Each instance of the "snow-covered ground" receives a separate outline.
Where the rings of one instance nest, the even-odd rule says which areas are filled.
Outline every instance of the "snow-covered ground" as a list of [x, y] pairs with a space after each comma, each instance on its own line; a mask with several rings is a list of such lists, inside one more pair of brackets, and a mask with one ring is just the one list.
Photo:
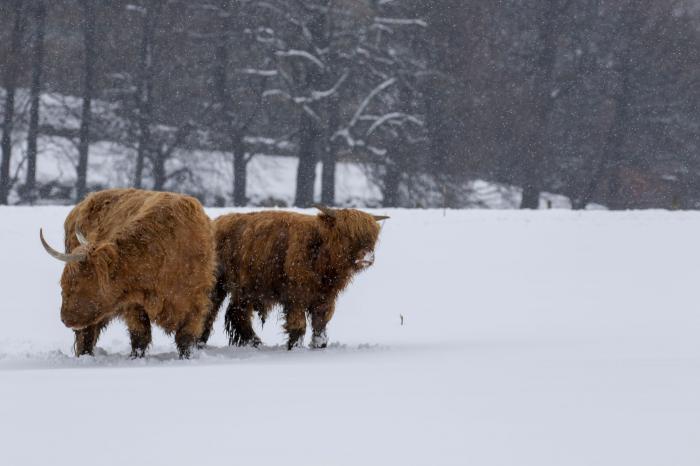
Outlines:
[[147, 360], [128, 360], [128, 338], [122, 324], [115, 324], [101, 337], [98, 357], [74, 359], [70, 354], [72, 335], [59, 321], [61, 264], [46, 255], [38, 241], [38, 228], [43, 226], [51, 243], [60, 247], [66, 207], [0, 208], [0, 465], [127, 464], [385, 465], [620, 466], [700, 465], [700, 315], [698, 301], [700, 213], [626, 212], [401, 211], [388, 211], [375, 266], [357, 278], [341, 299], [329, 330], [332, 347], [324, 351], [283, 351], [280, 324], [272, 318], [261, 333], [268, 346], [260, 350], [227, 348], [220, 320], [210, 348], [196, 353], [191, 361], [177, 361], [173, 341], [158, 332]]

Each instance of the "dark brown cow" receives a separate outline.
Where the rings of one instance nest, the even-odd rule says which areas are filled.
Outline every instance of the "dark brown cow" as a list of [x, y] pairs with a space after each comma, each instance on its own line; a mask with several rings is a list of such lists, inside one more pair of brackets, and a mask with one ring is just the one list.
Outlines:
[[92, 353], [101, 330], [115, 317], [121, 317], [129, 328], [133, 357], [142, 357], [151, 341], [151, 323], [157, 324], [170, 334], [174, 333], [180, 357], [189, 357], [191, 347], [202, 334], [210, 305], [209, 297], [215, 282], [216, 260], [212, 226], [200, 203], [194, 198], [178, 194], [126, 189], [114, 189], [91, 194], [70, 212], [65, 222], [65, 253], [57, 252], [48, 245], [40, 231], [40, 239], [49, 254], [66, 263], [61, 279], [62, 295], [61, 318], [65, 325], [75, 331], [75, 351], [78, 356]]
[[381, 229], [378, 221], [389, 217], [378, 217], [353, 209], [332, 209], [317, 205], [321, 213], [316, 216], [274, 211], [225, 215], [214, 221], [219, 267], [219, 273], [212, 301], [212, 311], [201, 341], [206, 342], [218, 309], [227, 294], [231, 293], [231, 300], [225, 316], [226, 327], [230, 344], [257, 346], [260, 342], [252, 327], [252, 313], [257, 310], [263, 322], [272, 307], [277, 304], [283, 307], [289, 349], [302, 343], [306, 328], [307, 313], [310, 317], [313, 330], [312, 347], [321, 348], [327, 345], [326, 325], [333, 315], [337, 296], [347, 285], [355, 273], [373, 265], [374, 250]]

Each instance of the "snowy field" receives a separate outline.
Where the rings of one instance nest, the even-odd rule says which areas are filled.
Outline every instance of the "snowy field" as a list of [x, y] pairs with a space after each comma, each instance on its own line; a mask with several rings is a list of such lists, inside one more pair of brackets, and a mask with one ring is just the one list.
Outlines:
[[191, 361], [178, 361], [172, 340], [157, 332], [147, 360], [128, 360], [128, 337], [122, 324], [115, 324], [100, 338], [98, 357], [74, 359], [71, 355], [72, 334], [59, 321], [61, 264], [44, 253], [37, 236], [42, 225], [51, 244], [61, 246], [63, 221], [68, 207], [0, 208], [0, 465], [229, 465], [312, 465], [697, 466], [700, 462], [700, 213], [612, 212], [412, 211], [374, 211], [392, 215], [383, 230], [375, 267], [360, 275], [341, 298], [329, 331], [332, 347], [323, 351], [281, 349], [281, 324], [271, 318], [261, 335], [268, 346], [258, 350], [227, 348], [220, 319], [210, 348], [195, 353]]

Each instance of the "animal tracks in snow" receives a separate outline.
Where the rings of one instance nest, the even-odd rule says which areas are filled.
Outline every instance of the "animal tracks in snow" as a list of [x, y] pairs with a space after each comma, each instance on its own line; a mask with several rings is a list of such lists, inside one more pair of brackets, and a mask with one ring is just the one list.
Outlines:
[[280, 363], [341, 357], [345, 356], [388, 351], [392, 348], [383, 345], [366, 343], [357, 345], [348, 345], [335, 342], [324, 349], [298, 348], [288, 351], [285, 345], [261, 346], [257, 348], [247, 347], [242, 348], [229, 346], [209, 346], [194, 351], [190, 359], [180, 360], [174, 348], [163, 347], [151, 347], [144, 358], [132, 358], [127, 349], [107, 349], [97, 346], [94, 356], [85, 356], [77, 357], [62, 350], [33, 351], [28, 347], [6, 353], [0, 346], [0, 370], [87, 368], [173, 366], [179, 366], [210, 364], [227, 364], [247, 361]]

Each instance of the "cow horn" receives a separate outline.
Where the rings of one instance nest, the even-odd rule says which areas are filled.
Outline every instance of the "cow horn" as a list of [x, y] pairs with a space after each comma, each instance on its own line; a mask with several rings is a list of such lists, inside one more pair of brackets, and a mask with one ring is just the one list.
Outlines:
[[78, 227], [76, 227], [75, 234], [77, 239], [80, 244], [84, 246], [88, 245], [88, 241], [81, 231]]
[[379, 216], [373, 215], [373, 217], [377, 222], [391, 218], [388, 216]]
[[52, 248], [46, 241], [43, 236], [43, 232], [40, 228], [40, 239], [43, 246], [49, 255], [61, 261], [69, 263], [72, 262], [76, 262], [84, 260], [87, 257], [85, 252], [79, 253], [73, 253], [69, 254], [61, 253]]
[[328, 207], [321, 204], [313, 204], [313, 206], [324, 214], [332, 218], [336, 218], [336, 213], [334, 209]]

